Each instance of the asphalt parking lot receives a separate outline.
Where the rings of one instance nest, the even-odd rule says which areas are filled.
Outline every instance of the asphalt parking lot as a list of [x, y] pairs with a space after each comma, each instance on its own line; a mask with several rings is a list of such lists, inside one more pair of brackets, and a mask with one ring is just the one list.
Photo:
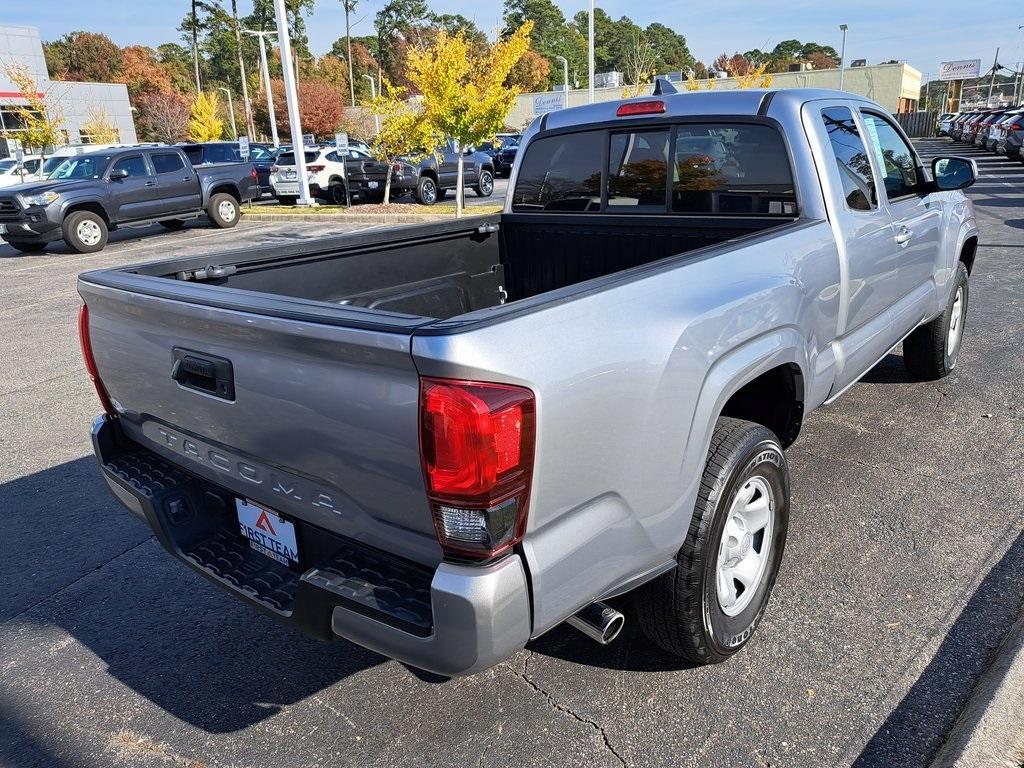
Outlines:
[[[328, 645], [294, 634], [204, 582], [166, 555], [145, 527], [115, 503], [95, 468], [88, 437], [89, 422], [99, 407], [82, 367], [75, 328], [75, 275], [86, 269], [318, 234], [322, 224], [245, 224], [227, 232], [191, 225], [182, 233], [116, 232], [108, 249], [95, 256], [70, 255], [61, 246], [44, 255], [20, 255], [0, 245], [0, 686], [0, 765], [76, 768], [107, 766], [596, 766], [926, 766], [1024, 602], [1024, 511], [1020, 503], [1024, 458], [1024, 415], [1020, 403], [1024, 370], [1024, 165], [958, 146], [952, 153], [977, 157], [983, 176], [971, 191], [983, 233], [972, 280], [966, 335], [958, 369], [939, 383], [909, 383], [897, 349], [836, 404], [812, 414], [789, 454], [794, 485], [789, 544], [773, 600], [756, 638], [736, 657], [721, 666], [691, 669], [652, 649], [631, 622], [617, 642], [601, 648], [568, 627], [558, 628], [496, 668], [469, 679], [441, 680], [342, 641]], [[950, 150], [937, 139], [920, 143], [925, 156]]]

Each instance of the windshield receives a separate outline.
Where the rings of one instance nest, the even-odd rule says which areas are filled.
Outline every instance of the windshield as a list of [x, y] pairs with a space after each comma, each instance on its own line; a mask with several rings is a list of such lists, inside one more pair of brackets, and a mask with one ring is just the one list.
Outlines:
[[14, 160], [2, 160], [0, 163], [0, 173], [4, 173], [13, 169], [17, 166], [17, 162]]
[[46, 175], [50, 179], [71, 179], [100, 178], [111, 158], [109, 155], [102, 156], [94, 155], [78, 155], [64, 159], [56, 168]]

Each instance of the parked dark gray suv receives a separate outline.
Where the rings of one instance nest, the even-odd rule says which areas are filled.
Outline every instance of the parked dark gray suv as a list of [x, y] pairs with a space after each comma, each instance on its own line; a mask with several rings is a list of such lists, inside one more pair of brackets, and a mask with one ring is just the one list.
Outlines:
[[[419, 173], [414, 186], [410, 188], [418, 202], [425, 205], [433, 205], [439, 200], [443, 199], [449, 189], [455, 189], [457, 181], [457, 162], [460, 155], [455, 151], [453, 143], [449, 141], [446, 145], [437, 149], [435, 153], [427, 154], [418, 164]], [[493, 193], [494, 183], [494, 165], [491, 157], [484, 153], [468, 150], [463, 154], [463, 178], [465, 187], [473, 189], [479, 197], [488, 197]]]

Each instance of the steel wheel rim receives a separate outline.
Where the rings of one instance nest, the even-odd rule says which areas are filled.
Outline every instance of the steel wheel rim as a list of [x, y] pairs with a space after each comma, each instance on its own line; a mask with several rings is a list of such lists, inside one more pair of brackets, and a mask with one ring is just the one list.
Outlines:
[[219, 203], [218, 208], [218, 213], [221, 219], [225, 221], [230, 221], [234, 220], [236, 214], [234, 202], [226, 200]]
[[716, 572], [716, 589], [720, 608], [726, 616], [736, 616], [748, 607], [763, 579], [771, 552], [772, 534], [774, 526], [775, 501], [770, 483], [760, 475], [748, 479], [735, 495], [721, 537]]
[[76, 228], [76, 234], [79, 240], [86, 246], [93, 246], [99, 243], [102, 237], [102, 233], [100, 227], [95, 221], [86, 219], [78, 224]]
[[958, 286], [952, 307], [949, 329], [947, 335], [947, 340], [946, 351], [947, 357], [953, 356], [957, 349], [962, 336], [964, 303], [963, 298], [963, 286]]

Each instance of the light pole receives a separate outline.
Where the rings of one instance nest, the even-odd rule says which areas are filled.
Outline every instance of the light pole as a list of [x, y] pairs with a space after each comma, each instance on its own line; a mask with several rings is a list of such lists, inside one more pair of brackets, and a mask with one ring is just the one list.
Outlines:
[[217, 89], [224, 92], [227, 94], [228, 102], [228, 107], [233, 135], [237, 140], [238, 135], [233, 107], [232, 96], [231, 91], [225, 87], [220, 87]]
[[271, 128], [272, 140], [274, 148], [279, 147], [279, 141], [276, 122], [269, 70], [267, 59], [265, 38], [269, 35], [275, 35], [276, 32], [268, 31], [242, 30], [247, 34], [253, 35], [259, 38], [260, 51], [261, 69], [264, 81], [268, 110], [268, 116]]
[[556, 55], [554, 58], [562, 63], [564, 84], [563, 89], [565, 94], [565, 107], [568, 107], [568, 94], [569, 90], [568, 73], [568, 66], [567, 59], [560, 55]]
[[316, 205], [310, 200], [309, 182], [306, 167], [303, 137], [296, 84], [293, 69], [290, 40], [288, 34], [285, 0], [273, 0], [281, 55], [281, 60], [292, 144], [298, 180], [299, 195], [296, 205], [303, 206]]
[[[363, 74], [362, 77], [369, 80], [371, 89], [371, 98], [376, 99], [376, 83], [374, 77], [368, 74]], [[375, 112], [374, 116], [375, 126], [375, 130], [378, 135], [380, 131], [379, 117]]]
[[842, 39], [840, 59], [840, 65], [839, 90], [843, 90], [844, 86], [844, 77], [846, 64], [845, 53], [848, 25], [844, 23], [845, 24], [840, 24], [839, 28], [842, 32]]
[[595, 56], [594, 52], [595, 46], [594, 19], [594, 0], [590, 0], [589, 5], [588, 36], [588, 103], [594, 103], [594, 98]]

